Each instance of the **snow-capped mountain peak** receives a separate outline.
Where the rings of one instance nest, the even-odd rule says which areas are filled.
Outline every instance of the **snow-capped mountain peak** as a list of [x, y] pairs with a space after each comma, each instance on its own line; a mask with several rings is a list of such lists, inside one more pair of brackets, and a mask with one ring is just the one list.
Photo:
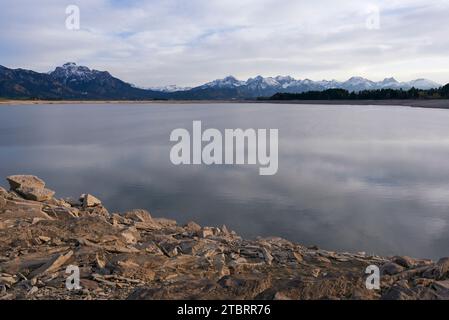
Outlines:
[[391, 78], [386, 78], [381, 82], [384, 83], [400, 83], [393, 77], [389, 77]]
[[211, 88], [215, 87], [222, 88], [232, 88], [241, 86], [245, 84], [245, 82], [244, 81], [240, 81], [233, 76], [231, 75], [222, 79], [218, 79], [208, 83], [200, 87], [207, 88]]
[[339, 88], [345, 89], [349, 91], [353, 91], [372, 90], [377, 88], [377, 87], [376, 83], [372, 81], [362, 77], [356, 76], [357, 77], [352, 77], [340, 85]]
[[419, 89], [424, 89], [429, 90], [427, 89], [437, 88], [441, 86], [441, 85], [433, 81], [425, 79], [415, 79], [417, 80], [413, 80], [407, 83], [410, 87], [413, 87]]
[[280, 84], [282, 85], [296, 81], [297, 80], [290, 76], [276, 76], [274, 79]]
[[321, 86], [326, 90], [328, 89], [332, 89], [339, 88], [341, 85], [341, 83], [336, 80], [322, 80], [317, 82], [317, 84]]
[[408, 90], [414, 87], [418, 89], [428, 89], [441, 87], [441, 85], [430, 80], [420, 79], [408, 82], [400, 82], [392, 77], [377, 82], [358, 76], [354, 76], [347, 80], [342, 82], [335, 80], [328, 80], [314, 81], [309, 79], [299, 80], [289, 76], [264, 77], [260, 75], [245, 81], [241, 81], [232, 76], [216, 80], [196, 88], [197, 89], [216, 88], [214, 89], [229, 88], [238, 88], [243, 95], [251, 97], [268, 96], [278, 92], [293, 93], [298, 93], [310, 91], [321, 91], [329, 89], [344, 89], [352, 92], [356, 92], [366, 90], [389, 89], [401, 89]]
[[391, 77], [390, 78], [386, 78], [383, 80], [377, 83], [377, 86], [382, 89], [398, 89], [402, 87], [406, 87], [406, 85], [402, 83], [402, 84], [398, 82], [395, 78]]
[[251, 78], [246, 81], [246, 85], [250, 88], [252, 88], [258, 90], [262, 89], [262, 90], [270, 87], [277, 88], [275, 87], [280, 87], [280, 83], [274, 78], [270, 77], [265, 78], [259, 75], [260, 76], [254, 77], [256, 78]]
[[82, 82], [89, 81], [94, 79], [100, 75], [104, 75], [108, 76], [110, 74], [107, 72], [103, 72], [95, 70], [92, 70], [85, 66], [79, 66], [73, 62], [68, 62], [58, 67], [53, 71], [49, 73], [53, 78], [62, 82], [62, 83], [75, 82]]
[[83, 66], [79, 66], [72, 62], [64, 63], [61, 67], [57, 67], [53, 73], [58, 72], [64, 73], [67, 76], [74, 75], [82, 77], [83, 76], [90, 74], [92, 71], [87, 67]]
[[347, 80], [345, 83], [350, 84], [357, 85], [369, 83], [371, 83], [373, 82], [365, 78], [358, 76], [354, 76]]

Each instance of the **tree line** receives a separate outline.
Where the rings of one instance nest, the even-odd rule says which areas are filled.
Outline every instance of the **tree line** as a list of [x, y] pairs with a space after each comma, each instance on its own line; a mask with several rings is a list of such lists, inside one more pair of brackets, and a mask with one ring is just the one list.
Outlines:
[[389, 89], [367, 90], [356, 92], [350, 92], [344, 89], [330, 89], [323, 91], [311, 91], [300, 93], [278, 93], [268, 98], [260, 98], [260, 100], [338, 100], [377, 100], [400, 99], [449, 99], [449, 84], [437, 89], [433, 89], [425, 90], [413, 88], [408, 90], [398, 89]]

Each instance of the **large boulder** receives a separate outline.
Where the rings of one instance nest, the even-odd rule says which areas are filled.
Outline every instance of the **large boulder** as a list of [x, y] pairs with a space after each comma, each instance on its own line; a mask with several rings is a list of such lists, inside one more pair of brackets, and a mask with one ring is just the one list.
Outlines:
[[15, 191], [20, 188], [25, 188], [44, 189], [45, 187], [45, 182], [39, 178], [35, 176], [31, 175], [13, 175], [6, 178], [9, 183], [11, 190]]
[[396, 263], [392, 262], [388, 262], [381, 267], [381, 274], [384, 275], [394, 275], [402, 272], [406, 269]]
[[36, 201], [46, 201], [52, 199], [55, 193], [54, 191], [45, 188], [45, 182], [39, 178], [35, 176], [29, 175], [15, 175], [7, 177], [7, 181], [9, 182], [11, 190], [15, 192], [24, 198], [24, 199]]
[[43, 188], [43, 189], [28, 187], [19, 187], [19, 188], [15, 190], [18, 194], [19, 194], [24, 198], [28, 200], [39, 201], [39, 202], [46, 201], [52, 199], [55, 194], [55, 192], [49, 189]]
[[435, 265], [431, 266], [423, 273], [423, 277], [432, 279], [441, 280], [448, 278], [449, 278], [449, 257], [445, 257], [445, 258], [440, 259]]

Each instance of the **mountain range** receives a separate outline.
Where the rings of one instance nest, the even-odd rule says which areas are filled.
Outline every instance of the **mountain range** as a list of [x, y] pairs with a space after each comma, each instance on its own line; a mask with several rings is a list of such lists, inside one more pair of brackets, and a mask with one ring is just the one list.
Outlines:
[[21, 69], [10, 69], [0, 65], [0, 97], [11, 99], [52, 99], [111, 100], [139, 100], [172, 99], [200, 100], [205, 99], [254, 99], [260, 97], [268, 97], [278, 93], [301, 93], [311, 91], [323, 91], [329, 89], [343, 89], [353, 92], [381, 89], [400, 89], [407, 90], [413, 88], [425, 90], [442, 87], [438, 83], [425, 79], [419, 79], [408, 82], [400, 82], [393, 78], [387, 78], [382, 81], [376, 82], [360, 77], [353, 77], [343, 82], [332, 80], [313, 81], [308, 79], [298, 80], [288, 76], [266, 77], [259, 76], [243, 81], [239, 80], [232, 76], [217, 80], [192, 88], [186, 88], [174, 86], [151, 88], [140, 88], [114, 77], [107, 71], [92, 70], [84, 66], [79, 66], [72, 62], [69, 62], [48, 73], [42, 73]]

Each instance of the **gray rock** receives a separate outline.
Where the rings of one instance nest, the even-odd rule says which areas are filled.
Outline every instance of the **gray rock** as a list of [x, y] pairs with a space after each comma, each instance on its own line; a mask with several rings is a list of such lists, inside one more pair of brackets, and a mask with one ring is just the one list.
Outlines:
[[178, 242], [168, 240], [170, 241], [164, 241], [158, 244], [160, 248], [166, 256], [170, 257], [174, 257], [178, 255], [180, 250], [181, 251], [182, 251], [180, 247]]
[[293, 252], [293, 255], [296, 261], [299, 263], [303, 262], [303, 257], [300, 253], [296, 252]]
[[226, 259], [224, 254], [219, 254], [213, 257], [213, 263], [214, 269], [219, 273], [217, 274], [221, 277], [225, 276], [230, 275], [230, 270], [226, 265]]
[[55, 192], [49, 189], [43, 188], [39, 188], [21, 186], [21, 187], [17, 188], [15, 191], [24, 198], [28, 200], [36, 201], [40, 202], [45, 201], [52, 199], [55, 194]]
[[397, 264], [405, 268], [411, 268], [415, 266], [416, 264], [415, 260], [407, 256], [395, 256], [394, 258], [393, 256], [392, 262]]
[[223, 225], [221, 229], [221, 230], [223, 234], [223, 235], [228, 236], [231, 234], [229, 230], [226, 225]]
[[201, 242], [194, 241], [192, 240], [187, 240], [189, 241], [184, 241], [179, 244], [179, 247], [182, 253], [184, 254], [193, 255], [197, 254], [198, 250], [202, 247]]
[[44, 188], [45, 189], [40, 189], [28, 187], [21, 187], [17, 189], [16, 188], [16, 192], [26, 199], [29, 200], [43, 202], [41, 201], [46, 201], [52, 199], [55, 194], [56, 193], [52, 190]]
[[30, 278], [36, 277], [42, 275], [42, 274], [46, 274], [57, 271], [60, 267], [66, 263], [72, 256], [74, 251], [70, 251], [65, 254], [61, 254], [54, 257], [49, 260], [44, 264], [42, 266], [35, 270], [30, 274]]
[[185, 229], [189, 231], [190, 232], [199, 233], [201, 230], [201, 226], [194, 222], [190, 221], [185, 225]]
[[270, 252], [265, 248], [262, 248], [262, 253], [264, 257], [265, 262], [269, 265], [271, 265], [274, 259]]
[[35, 294], [39, 291], [38, 287], [34, 286], [28, 291], [27, 296], [31, 296]]
[[436, 281], [432, 286], [435, 291], [435, 296], [436, 294], [437, 299], [442, 300], [449, 300], [449, 280], [446, 280], [442, 281]]
[[128, 296], [127, 300], [179, 300], [192, 299], [194, 300], [210, 298], [212, 294], [216, 294], [217, 286], [216, 282], [203, 278], [202, 279], [187, 281], [176, 282], [153, 288], [147, 288], [145, 287], [137, 288]]
[[443, 282], [443, 283], [439, 282], [435, 282], [435, 284], [431, 287], [422, 289], [420, 293], [419, 299], [422, 300], [445, 300], [445, 301], [449, 300], [449, 291], [448, 284]]
[[153, 220], [150, 213], [148, 211], [141, 209], [136, 209], [125, 213], [124, 216], [125, 218], [130, 219], [137, 222], [149, 223], [153, 223]]
[[0, 210], [1, 210], [5, 207], [7, 202], [5, 198], [0, 194]]
[[70, 219], [79, 217], [79, 210], [76, 208], [56, 207], [52, 208], [45, 208], [43, 211], [49, 215], [50, 217], [62, 220]]
[[434, 279], [438, 280], [442, 280], [449, 276], [449, 257], [447, 257], [439, 260], [435, 265], [431, 266], [424, 272], [423, 273], [423, 277], [426, 278]]
[[45, 182], [37, 177], [30, 175], [16, 175], [7, 177], [11, 189], [24, 198], [28, 200], [37, 201], [41, 202], [46, 201], [52, 199], [55, 193], [54, 191], [45, 188]]
[[158, 218], [153, 218], [154, 223], [163, 227], [176, 227], [177, 225], [177, 221], [173, 220], [174, 219]]
[[381, 298], [383, 300], [415, 300], [416, 296], [414, 292], [408, 288], [403, 287], [398, 285], [395, 285], [386, 292]]
[[197, 235], [202, 238], [206, 238], [214, 235], [214, 230], [212, 228], [206, 227], [204, 228], [199, 231], [198, 231]]
[[401, 266], [393, 262], [391, 262], [384, 264], [381, 268], [381, 274], [384, 275], [394, 275], [404, 271], [404, 267]]
[[441, 274], [442, 277], [446, 275], [449, 271], [449, 257], [446, 257], [441, 259], [437, 262], [437, 266], [440, 268]]
[[41, 189], [45, 188], [45, 182], [39, 178], [35, 176], [29, 175], [13, 175], [6, 178], [9, 183], [11, 190], [15, 191], [19, 188], [23, 187], [30, 188]]
[[[147, 211], [142, 209], [137, 209], [125, 213], [124, 216], [125, 220], [128, 220], [128, 224], [133, 222], [137, 229], [142, 230], [157, 230], [161, 228], [161, 224], [156, 221], [156, 219], [152, 218], [151, 214]], [[125, 223], [125, 221], [121, 222]]]
[[140, 234], [135, 227], [130, 227], [121, 232], [122, 237], [124, 238], [126, 243], [129, 244], [133, 245], [137, 243], [140, 239]]
[[271, 285], [271, 281], [270, 277], [253, 275], [233, 275], [229, 276], [225, 276], [218, 281], [218, 285], [225, 290], [226, 294], [224, 295], [239, 299], [247, 299], [251, 297], [254, 297], [270, 287]]
[[81, 207], [82, 205], [82, 204], [81, 200], [72, 198], [65, 198], [64, 201], [70, 205], [72, 207]]
[[90, 194], [83, 194], [82, 196], [81, 194], [80, 200], [82, 203], [84, 208], [91, 207], [93, 207], [101, 205], [101, 201], [97, 198]]
[[1, 275], [0, 273], [0, 284], [5, 284], [11, 286], [17, 282], [17, 279], [10, 275]]
[[442, 281], [437, 281], [433, 283], [434, 286], [440, 290], [443, 290], [449, 292], [449, 280], [446, 280]]

